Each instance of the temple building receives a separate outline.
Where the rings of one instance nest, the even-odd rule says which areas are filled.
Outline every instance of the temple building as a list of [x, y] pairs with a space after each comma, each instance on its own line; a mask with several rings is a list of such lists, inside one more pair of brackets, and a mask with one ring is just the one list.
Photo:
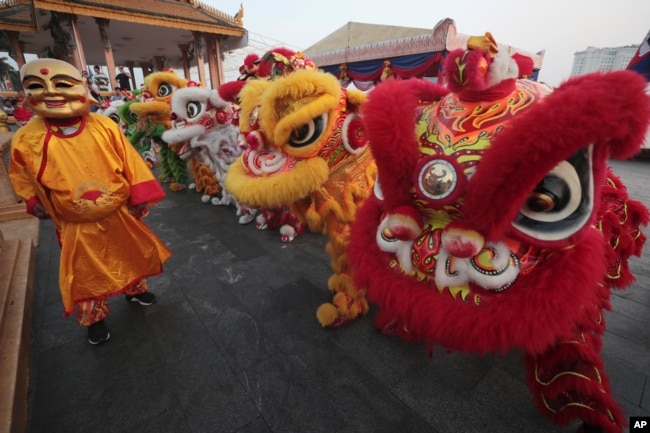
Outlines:
[[[190, 79], [190, 66], [197, 66], [200, 82], [215, 88], [224, 81], [223, 66], [223, 53], [247, 46], [249, 33], [243, 26], [243, 6], [232, 16], [196, 0], [7, 0], [0, 3], [0, 37], [11, 58], [21, 67], [25, 62], [25, 54], [61, 59], [75, 65], [80, 70], [88, 70], [95, 65], [101, 65], [102, 69], [109, 77], [111, 85], [115, 86], [118, 66], [123, 66], [131, 73], [131, 88], [138, 88], [142, 83], [136, 83], [134, 69], [141, 68], [143, 76], [165, 69], [183, 70], [186, 78]], [[209, 77], [204, 72], [208, 65]]]

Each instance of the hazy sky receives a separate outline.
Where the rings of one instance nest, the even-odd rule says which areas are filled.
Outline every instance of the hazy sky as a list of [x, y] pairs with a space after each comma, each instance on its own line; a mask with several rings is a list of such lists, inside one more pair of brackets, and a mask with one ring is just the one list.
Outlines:
[[441, 19], [452, 18], [455, 22], [458, 33], [469, 35], [482, 35], [487, 31], [491, 32], [497, 41], [531, 52], [546, 51], [539, 79], [555, 86], [570, 75], [574, 53], [592, 46], [601, 48], [640, 44], [650, 28], [650, 0], [448, 0], [323, 0], [315, 1], [281, 0], [200, 0], [230, 15], [235, 15], [242, 3], [244, 7], [244, 27], [251, 33], [265, 37], [273, 45], [277, 42], [293, 49], [305, 49], [351, 21], [356, 22], [432, 29]]

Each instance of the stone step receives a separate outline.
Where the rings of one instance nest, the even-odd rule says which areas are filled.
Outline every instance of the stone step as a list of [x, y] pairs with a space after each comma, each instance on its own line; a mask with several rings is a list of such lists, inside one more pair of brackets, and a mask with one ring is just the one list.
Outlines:
[[0, 391], [0, 433], [14, 433], [26, 431], [28, 412], [29, 362], [32, 334], [32, 322], [33, 292], [36, 268], [36, 250], [38, 243], [40, 221], [35, 217], [27, 214], [25, 204], [19, 201], [13, 190], [6, 170], [4, 154], [10, 147], [11, 133], [0, 133], [0, 157], [4, 160], [0, 164]]
[[31, 324], [33, 297], [33, 289], [35, 277], [36, 247], [29, 236], [5, 239], [0, 257], [0, 390], [0, 433], [24, 432], [27, 423], [28, 403], [29, 359], [32, 334]]

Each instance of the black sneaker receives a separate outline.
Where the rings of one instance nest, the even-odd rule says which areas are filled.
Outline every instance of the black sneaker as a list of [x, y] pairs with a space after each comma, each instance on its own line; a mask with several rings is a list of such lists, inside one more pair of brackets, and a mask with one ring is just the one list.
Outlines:
[[157, 301], [156, 296], [152, 293], [148, 292], [144, 292], [136, 295], [126, 295], [127, 302], [136, 302], [141, 305], [146, 306], [151, 305]]
[[103, 319], [89, 326], [88, 327], [88, 340], [90, 344], [95, 345], [103, 343], [109, 340], [110, 334], [104, 323]]

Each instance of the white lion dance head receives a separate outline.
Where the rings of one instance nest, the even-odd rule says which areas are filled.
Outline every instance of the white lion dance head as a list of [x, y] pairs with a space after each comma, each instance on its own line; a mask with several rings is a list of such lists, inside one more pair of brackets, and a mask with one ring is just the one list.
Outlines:
[[[171, 115], [172, 123], [172, 128], [164, 132], [162, 137], [177, 153], [182, 159], [190, 159], [196, 163], [194, 167], [207, 168], [213, 174], [218, 184], [217, 188], [220, 192], [218, 198], [210, 198], [211, 193], [204, 191], [204, 201], [211, 200], [213, 204], [222, 205], [236, 204], [233, 196], [223, 189], [223, 180], [230, 165], [241, 154], [242, 150], [238, 144], [239, 129], [236, 124], [234, 107], [220, 97], [217, 91], [200, 87], [185, 87], [174, 92], [171, 102], [172, 111]], [[195, 169], [194, 174], [196, 183], [198, 174]]]

